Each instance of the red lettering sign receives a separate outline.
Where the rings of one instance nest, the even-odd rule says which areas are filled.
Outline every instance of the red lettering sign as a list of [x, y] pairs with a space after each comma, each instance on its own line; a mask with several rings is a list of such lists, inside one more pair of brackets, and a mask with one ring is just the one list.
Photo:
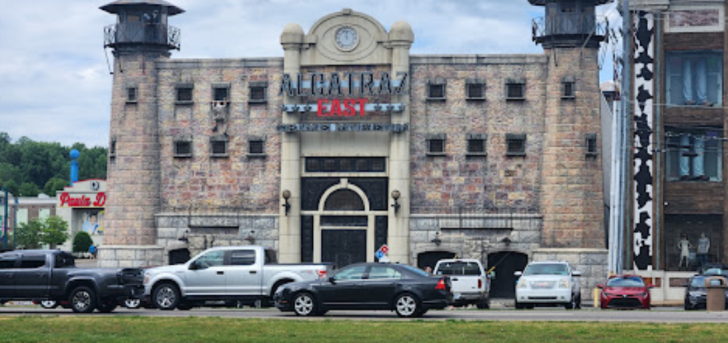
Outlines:
[[60, 197], [61, 207], [65, 206], [70, 207], [104, 207], [106, 200], [106, 196], [104, 192], [97, 193], [96, 198], [92, 206], [91, 199], [83, 195], [80, 197], [74, 197], [70, 196], [67, 192], [63, 192]]
[[318, 99], [317, 107], [318, 107], [317, 115], [320, 117], [347, 117], [356, 116], [357, 111], [361, 117], [365, 115], [365, 106], [368, 100], [369, 99], [346, 99], [342, 100], [336, 99], [331, 100], [327, 99]]

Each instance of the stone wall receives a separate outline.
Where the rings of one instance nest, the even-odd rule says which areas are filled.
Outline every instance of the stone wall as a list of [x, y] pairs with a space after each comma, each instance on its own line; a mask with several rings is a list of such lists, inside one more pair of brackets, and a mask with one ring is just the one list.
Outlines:
[[[158, 237], [157, 245], [164, 248], [164, 261], [169, 262], [169, 252], [178, 249], [188, 249], [191, 257], [209, 248], [220, 246], [251, 245], [258, 245], [278, 250], [278, 215], [224, 215], [220, 214], [200, 215], [160, 214], [156, 216]], [[180, 241], [180, 238], [186, 238], [188, 241]]]
[[[541, 216], [537, 214], [493, 215], [472, 215], [461, 217], [433, 214], [413, 215], [410, 220], [410, 260], [412, 265], [417, 265], [417, 255], [424, 252], [433, 251], [446, 251], [455, 253], [462, 258], [471, 258], [487, 261], [487, 254], [503, 251], [519, 251], [530, 255], [531, 251], [540, 248], [542, 221]], [[437, 238], [442, 241], [439, 245], [431, 241]], [[510, 243], [502, 242], [506, 238], [510, 239]]]
[[[478, 208], [528, 208], [537, 209], [539, 205], [539, 176], [542, 141], [546, 67], [547, 57], [540, 55], [494, 55], [436, 56], [412, 56], [411, 125], [412, 142], [411, 147], [411, 210], [413, 214], [436, 213], [449, 213], [455, 207]], [[526, 156], [506, 156], [506, 133], [527, 134]], [[468, 156], [466, 134], [487, 134], [486, 145], [487, 156]], [[525, 101], [506, 101], [506, 79], [525, 80]], [[446, 152], [444, 156], [427, 156], [427, 137], [433, 134], [446, 134]], [[466, 84], [468, 79], [485, 80], [485, 101], [466, 100]], [[427, 101], [428, 82], [439, 80], [446, 82], [446, 101]]]
[[608, 270], [607, 264], [608, 252], [606, 249], [581, 249], [577, 248], [569, 249], [547, 248], [549, 249], [542, 249], [534, 250], [531, 261], [566, 261], [577, 271], [581, 272], [582, 276], [578, 278], [580, 282], [583, 307], [585, 304], [586, 300], [593, 299], [593, 291], [599, 283], [604, 283], [606, 279]]
[[[264, 213], [278, 213], [280, 174], [280, 136], [275, 129], [281, 120], [281, 99], [278, 95], [282, 70], [282, 59], [230, 60], [215, 59], [211, 60], [183, 60], [169, 61], [159, 65], [159, 109], [160, 129], [161, 207], [163, 212], [191, 211], [195, 213], [227, 212]], [[229, 85], [229, 104], [226, 110], [226, 122], [222, 125], [217, 125], [213, 117], [212, 103], [214, 86]], [[192, 138], [192, 158], [177, 158], [173, 157], [174, 141], [181, 137]], [[267, 103], [249, 103], [251, 82], [267, 82]], [[176, 104], [176, 88], [177, 84], [190, 84], [194, 86], [192, 104]], [[210, 138], [214, 136], [227, 138], [227, 156], [220, 157], [212, 156]], [[253, 156], [249, 154], [249, 142], [251, 138], [264, 140], [264, 156]]]
[[165, 265], [167, 261], [164, 256], [164, 248], [159, 246], [149, 245], [103, 245], [99, 250], [98, 256], [99, 262], [99, 267], [104, 268], [112, 268], [151, 267]]

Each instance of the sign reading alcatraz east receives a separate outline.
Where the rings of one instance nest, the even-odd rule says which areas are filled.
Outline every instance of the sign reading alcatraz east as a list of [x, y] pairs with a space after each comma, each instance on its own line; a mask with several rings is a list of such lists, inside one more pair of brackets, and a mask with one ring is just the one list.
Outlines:
[[359, 95], [357, 96], [369, 95], [401, 95], [409, 93], [408, 74], [404, 72], [399, 72], [396, 76], [392, 77], [386, 72], [375, 73], [371, 72], [349, 73], [351, 72], [339, 73], [334, 72], [329, 74], [321, 73], [309, 73], [307, 78], [301, 74], [297, 74], [294, 79], [288, 74], [284, 74], [281, 82], [280, 95], [285, 93], [290, 96]]

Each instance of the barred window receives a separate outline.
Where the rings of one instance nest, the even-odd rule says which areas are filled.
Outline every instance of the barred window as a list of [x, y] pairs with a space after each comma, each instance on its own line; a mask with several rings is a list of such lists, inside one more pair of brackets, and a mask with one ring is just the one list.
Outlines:
[[215, 141], [211, 142], [212, 155], [221, 156], [226, 156], [227, 154], [227, 142], [223, 141]]
[[250, 92], [249, 103], [263, 103], [267, 101], [267, 90], [268, 86], [267, 82], [251, 82], [249, 86]]
[[174, 144], [174, 157], [191, 157], [192, 155], [192, 143], [189, 141], [176, 141]]
[[596, 134], [592, 133], [588, 133], [587, 132], [585, 141], [586, 149], [586, 155], [589, 156], [596, 156], [598, 152], [597, 149], [597, 138]]
[[137, 101], [137, 88], [135, 87], [128, 87], [127, 90], [127, 95], [126, 102], [129, 103], [136, 103]]
[[217, 102], [230, 100], [229, 99], [229, 88], [225, 87], [215, 87], [217, 88], [213, 88], [213, 100]]
[[506, 156], [526, 156], [526, 134], [506, 134], [507, 151]]
[[507, 95], [506, 93], [507, 100], [524, 100], [525, 98], [525, 84], [523, 83], [508, 83], [506, 86]]
[[264, 140], [254, 139], [253, 140], [249, 140], [249, 154], [254, 155], [262, 155], [265, 153], [264, 148]]
[[466, 99], [471, 100], [484, 100], [485, 98], [485, 84], [481, 83], [470, 83], [466, 85]]
[[574, 98], [575, 96], [575, 82], [567, 81], [562, 83], [563, 88], [562, 89], [562, 98]]
[[427, 153], [433, 155], [444, 155], [445, 153], [445, 139], [441, 138], [433, 138], [427, 140], [427, 149], [428, 147]]
[[189, 86], [181, 86], [176, 89], [177, 92], [176, 97], [176, 101], [179, 103], [185, 103], [192, 102], [193, 100], [193, 88]]

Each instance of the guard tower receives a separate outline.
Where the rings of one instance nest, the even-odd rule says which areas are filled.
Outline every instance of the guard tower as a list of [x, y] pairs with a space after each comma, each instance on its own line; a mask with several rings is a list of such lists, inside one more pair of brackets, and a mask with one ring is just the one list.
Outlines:
[[171, 50], [179, 49], [179, 30], [168, 25], [169, 16], [184, 13], [182, 9], [163, 0], [120, 0], [101, 7], [104, 11], [117, 15], [116, 24], [105, 27], [104, 46], [113, 49], [114, 61], [110, 128], [109, 157], [107, 171], [108, 190], [107, 195], [104, 238], [104, 248], [99, 250], [99, 258], [101, 267], [129, 267], [133, 265], [163, 264], [163, 247], [158, 245], [155, 215], [160, 207], [160, 168], [159, 113], [157, 87], [159, 80], [155, 63], [169, 59]]
[[528, 0], [532, 5], [545, 7], [545, 17], [534, 20], [533, 31], [533, 41], [543, 46], [545, 54], [549, 56], [548, 75], [546, 81], [544, 151], [542, 162], [542, 179], [541, 206], [544, 217], [542, 247], [556, 249], [605, 249], [603, 181], [602, 169], [599, 73], [598, 52], [600, 43], [605, 37], [606, 25], [596, 22], [595, 7], [607, 3], [612, 0]]
[[168, 25], [168, 17], [182, 13], [184, 10], [163, 0], [119, 0], [101, 7], [105, 11], [117, 15], [117, 23], [104, 28], [104, 45], [118, 51], [122, 49], [138, 49], [167, 51], [180, 48], [179, 38], [180, 34], [179, 29]]
[[532, 5], [545, 7], [545, 17], [534, 19], [533, 24], [533, 40], [538, 44], [542, 44], [544, 48], [571, 46], [577, 45], [581, 47], [585, 44], [589, 47], [598, 48], [600, 42], [604, 40], [607, 30], [606, 23], [597, 23], [595, 15], [595, 7], [601, 5], [612, 2], [612, 0], [528, 0]]

